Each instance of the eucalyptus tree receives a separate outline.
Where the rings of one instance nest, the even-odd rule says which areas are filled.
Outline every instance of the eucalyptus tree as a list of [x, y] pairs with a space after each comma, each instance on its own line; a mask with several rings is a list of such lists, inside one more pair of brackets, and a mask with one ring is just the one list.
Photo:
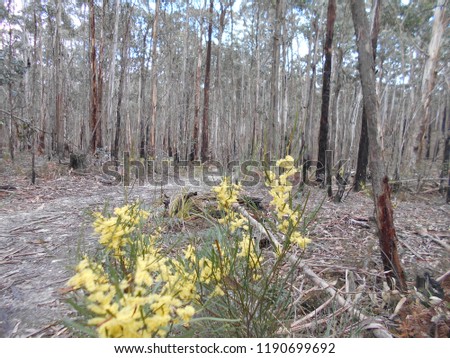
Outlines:
[[[2, 4], [1, 11], [2, 23], [5, 25], [0, 28], [1, 41], [0, 58], [1, 67], [0, 74], [0, 85], [2, 89], [1, 97], [3, 110], [0, 119], [0, 143], [7, 142], [11, 160], [14, 161], [15, 157], [15, 151], [18, 141], [17, 134], [22, 134], [24, 127], [28, 126], [28, 121], [24, 121], [21, 115], [24, 105], [24, 100], [22, 90], [23, 81], [29, 64], [22, 56], [24, 48], [23, 24], [21, 18], [16, 12], [15, 8], [16, 4], [12, 1], [8, 1]], [[2, 129], [6, 130], [3, 133]]]
[[391, 288], [397, 288], [403, 291], [407, 291], [406, 278], [397, 251], [397, 239], [393, 217], [393, 210], [390, 195], [390, 188], [383, 155], [378, 128], [380, 119], [378, 99], [376, 90], [374, 58], [370, 32], [365, 7], [365, 2], [358, 0], [350, 0], [357, 45], [359, 70], [363, 94], [364, 105], [366, 110], [369, 145], [369, 163], [372, 175], [372, 186], [375, 211], [382, 260], [387, 281]]
[[326, 152], [329, 148], [328, 139], [329, 118], [330, 95], [330, 83], [332, 67], [333, 40], [334, 30], [334, 25], [336, 17], [336, 0], [329, 0], [328, 3], [327, 15], [326, 36], [324, 47], [324, 55], [325, 59], [323, 71], [322, 100], [318, 143], [318, 166], [316, 174], [318, 179], [326, 182], [328, 190], [328, 196], [332, 197], [331, 182], [331, 173], [329, 169], [331, 168], [331, 163], [327, 163], [328, 170], [325, 174], [326, 157]]

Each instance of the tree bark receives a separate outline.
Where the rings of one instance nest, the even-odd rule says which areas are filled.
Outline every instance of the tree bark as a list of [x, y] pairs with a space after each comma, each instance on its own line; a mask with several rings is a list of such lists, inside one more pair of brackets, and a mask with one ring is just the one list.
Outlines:
[[[369, 144], [367, 128], [367, 116], [365, 107], [363, 106], [362, 121], [361, 130], [358, 153], [356, 173], [355, 176], [354, 191], [356, 192], [360, 191], [365, 184], [367, 179], [367, 170], [368, 158]], [[372, 4], [372, 13], [371, 38], [372, 47], [374, 63], [375, 63], [378, 37], [380, 26], [380, 20], [381, 0], [375, 0]]]
[[96, 143], [97, 147], [103, 147], [103, 126], [105, 122], [104, 118], [103, 101], [104, 72], [105, 44], [105, 38], [106, 18], [107, 0], [103, 0], [103, 3], [101, 17], [101, 23], [100, 40], [98, 61], [97, 72], [97, 118], [96, 139]]
[[160, 7], [160, 0], [156, 0], [155, 9], [155, 17], [153, 22], [152, 35], [152, 44], [151, 67], [151, 116], [150, 131], [149, 154], [151, 157], [155, 157], [156, 145], [156, 129], [157, 107], [157, 92], [158, 88], [157, 86], [158, 82], [157, 75], [157, 51], [158, 29], [158, 23]]
[[265, 136], [265, 154], [269, 154], [270, 156], [277, 157], [278, 155], [276, 148], [277, 148], [276, 137], [277, 124], [279, 121], [279, 78], [280, 56], [281, 23], [282, 19], [283, 0], [275, 0], [275, 12], [273, 37], [272, 48], [272, 59], [270, 83], [270, 116], [268, 120], [269, 122], [266, 127]]
[[91, 86], [90, 101], [90, 145], [92, 153], [96, 153], [95, 152], [98, 146], [98, 137], [97, 133], [98, 127], [98, 98], [97, 75], [97, 61], [96, 50], [95, 27], [95, 11], [94, 0], [89, 0], [89, 17], [90, 39], [89, 53], [90, 65]]
[[61, 14], [62, 8], [61, 0], [56, 0], [56, 28], [54, 48], [55, 52], [55, 115], [55, 125], [56, 147], [56, 152], [59, 158], [64, 157], [64, 131], [63, 104], [62, 71], [61, 30]]
[[444, 146], [443, 160], [441, 169], [440, 180], [440, 186], [439, 191], [444, 195], [446, 191], [446, 202], [449, 203], [450, 199], [450, 126], [447, 120], [447, 107], [445, 107], [444, 112], [444, 116], [442, 124], [441, 132], [443, 132], [443, 135], [446, 136]]
[[[8, 138], [8, 144], [11, 161], [14, 162], [15, 156], [15, 145], [14, 140], [15, 140], [13, 128], [14, 124], [14, 116], [13, 111], [14, 113], [13, 94], [13, 80], [9, 79], [7, 83], [8, 91], [9, 116], [7, 124]], [[8, 36], [8, 58], [7, 65], [8, 69], [12, 69], [13, 53], [13, 32], [11, 23], [9, 23]], [[11, 0], [9, 0], [7, 9], [9, 13], [11, 7]]]
[[[120, 13], [120, 6], [119, 8], [120, 1], [116, 0], [114, 7], [114, 26], [112, 42], [110, 55], [109, 74], [109, 83], [107, 105], [107, 117], [106, 121], [108, 124], [108, 129], [112, 126], [114, 122], [113, 115], [114, 98], [115, 94], [116, 76], [116, 58], [118, 38], [118, 28]], [[115, 144], [111, 143], [111, 153], [114, 149], [114, 145]], [[112, 129], [108, 131], [112, 134], [113, 130]], [[108, 140], [113, 137], [108, 136]]]
[[195, 81], [194, 107], [194, 119], [193, 128], [192, 149], [188, 156], [190, 161], [198, 160], [199, 150], [199, 118], [200, 112], [201, 78], [202, 56], [203, 29], [203, 21], [200, 21], [200, 28], [199, 41], [197, 49], [197, 59]]
[[183, 50], [182, 67], [181, 79], [182, 83], [182, 95], [179, 104], [183, 111], [179, 116], [177, 143], [174, 161], [176, 162], [187, 159], [187, 135], [189, 119], [189, 113], [190, 91], [191, 83], [187, 79], [187, 71], [188, 53], [190, 41], [190, 15], [189, 11], [190, 5], [190, 0], [185, 1], [186, 10], [184, 24]]
[[255, 66], [256, 68], [254, 98], [254, 106], [252, 122], [251, 147], [251, 157], [254, 158], [257, 153], [257, 147], [256, 149], [257, 141], [257, 126], [260, 122], [260, 81], [261, 60], [260, 49], [260, 42], [259, 38], [260, 28], [260, 6], [258, 2], [254, 2], [255, 21], [256, 21], [255, 26], [256, 27], [255, 34], [255, 40], [254, 56], [256, 64]]
[[320, 7], [320, 15], [315, 14], [311, 26], [314, 30], [313, 54], [310, 66], [311, 75], [309, 77], [307, 101], [305, 128], [305, 136], [306, 156], [313, 158], [317, 157], [314, 151], [314, 141], [315, 123], [314, 119], [315, 113], [316, 85], [317, 68], [319, 47], [319, 40], [322, 35], [322, 25], [325, 5], [323, 6], [325, 0], [322, 0]]
[[425, 65], [421, 89], [422, 119], [416, 139], [416, 142], [413, 149], [414, 151], [416, 164], [420, 164], [422, 157], [425, 135], [430, 122], [431, 114], [430, 115], [431, 94], [436, 84], [437, 72], [436, 68], [439, 58], [439, 53], [444, 33], [448, 23], [448, 19], [446, 15], [446, 8], [449, 0], [437, 0], [437, 2], [434, 13], [434, 18], [431, 38], [428, 49], [428, 57]]
[[[329, 0], [328, 5], [327, 15], [326, 36], [324, 48], [325, 60], [323, 72], [322, 101], [321, 110], [320, 125], [318, 143], [318, 162], [319, 164], [317, 168], [316, 177], [318, 181], [324, 181], [325, 172], [326, 152], [329, 146], [328, 143], [328, 131], [329, 125], [328, 121], [330, 98], [330, 82], [332, 67], [332, 53], [334, 29], [334, 25], [336, 17], [336, 0]], [[330, 187], [328, 191], [330, 197], [331, 192], [331, 172], [327, 176], [326, 185]], [[331, 166], [333, 164], [327, 163]]]
[[211, 63], [212, 41], [213, 8], [214, 10], [214, 0], [210, 0], [209, 15], [208, 33], [207, 48], [205, 70], [204, 93], [204, 103], [202, 125], [202, 136], [201, 157], [201, 161], [204, 162], [209, 159], [209, 104], [210, 81]]
[[148, 24], [145, 25], [147, 26], [143, 36], [142, 45], [142, 52], [140, 62], [139, 88], [138, 107], [139, 138], [139, 158], [145, 158], [146, 150], [146, 137], [147, 127], [148, 123], [145, 117], [144, 105], [143, 105], [145, 97], [146, 79], [147, 70], [146, 65], [146, 54], [147, 38], [149, 30]]
[[369, 26], [365, 10], [365, 1], [351, 0], [351, 8], [356, 37], [358, 53], [359, 70], [363, 94], [364, 105], [366, 109], [369, 144], [369, 162], [372, 178], [372, 187], [378, 233], [382, 259], [387, 282], [391, 288], [396, 288], [402, 291], [407, 291], [405, 275], [397, 251], [397, 240], [393, 217], [393, 210], [390, 195], [390, 189], [378, 132], [379, 112], [379, 105], [376, 90], [373, 51], [369, 31]]
[[112, 152], [112, 156], [117, 162], [119, 158], [120, 141], [121, 137], [121, 120], [122, 102], [124, 89], [125, 77], [127, 65], [127, 59], [128, 41], [130, 28], [131, 10], [130, 8], [127, 13], [124, 13], [125, 21], [125, 25], [124, 34], [122, 40], [121, 58], [120, 65], [121, 69], [120, 70], [119, 84], [118, 91], [118, 97], [116, 113], [116, 123], [115, 130], [114, 147]]

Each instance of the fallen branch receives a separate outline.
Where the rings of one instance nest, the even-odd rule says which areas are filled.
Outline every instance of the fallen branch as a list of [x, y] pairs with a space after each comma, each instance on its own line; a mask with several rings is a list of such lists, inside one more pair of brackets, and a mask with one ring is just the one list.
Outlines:
[[442, 283], [446, 278], [450, 276], [450, 271], [447, 271], [447, 272], [436, 279], [437, 282]]
[[304, 316], [300, 319], [296, 321], [291, 324], [291, 330], [294, 331], [298, 331], [298, 327], [302, 327], [300, 326], [311, 319], [315, 318], [319, 312], [323, 310], [325, 308], [333, 301], [334, 297], [331, 297], [320, 306], [313, 311], [308, 314]]
[[398, 237], [397, 238], [399, 242], [399, 243], [408, 249], [416, 256], [422, 260], [424, 260], [426, 259], [422, 256], [410, 246], [407, 242], [403, 240]]
[[424, 235], [427, 237], [432, 241], [442, 246], [446, 251], [450, 253], [450, 245], [449, 245], [445, 242], [430, 235]]
[[[349, 306], [345, 306], [347, 307], [342, 307], [337, 310], [331, 314], [324, 318], [310, 322], [296, 325], [297, 326], [291, 326], [291, 332], [299, 332], [307, 329], [311, 329], [316, 327], [320, 325], [326, 325], [331, 319], [335, 319], [335, 318], [349, 309]], [[289, 332], [285, 332], [283, 333], [287, 333]], [[385, 338], [387, 337], [382, 337]]]
[[[337, 303], [342, 307], [348, 309], [354, 317], [362, 321], [366, 320], [376, 321], [376, 320], [365, 315], [362, 312], [350, 305], [348, 301], [342, 296], [338, 292], [332, 285], [321, 278], [314, 272], [305, 263], [300, 261], [298, 257], [294, 254], [290, 254], [287, 258], [290, 263], [297, 264], [313, 283], [325, 290], [330, 296], [335, 298]], [[266, 228], [249, 214], [244, 208], [237, 204], [233, 204], [233, 209], [240, 213], [249, 220], [250, 224], [262, 233], [268, 236], [271, 243], [274, 247], [275, 251], [282, 247], [281, 243], [277, 240], [277, 236]], [[380, 338], [392, 338], [391, 333], [381, 325], [377, 325], [372, 329], [371, 329], [375, 337]]]
[[9, 233], [12, 233], [17, 231], [22, 230], [30, 226], [32, 226], [38, 224], [44, 223], [49, 221], [53, 221], [62, 217], [61, 215], [56, 215], [54, 216], [48, 216], [22, 225], [14, 228], [9, 231]]

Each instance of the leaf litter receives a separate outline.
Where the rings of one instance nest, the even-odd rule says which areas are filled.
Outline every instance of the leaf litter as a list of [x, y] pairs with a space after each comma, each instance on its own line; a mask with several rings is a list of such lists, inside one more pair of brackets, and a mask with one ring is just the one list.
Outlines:
[[[0, 185], [8, 185], [9, 189], [0, 192], [0, 337], [69, 337], [73, 334], [62, 322], [75, 314], [65, 300], [67, 291], [66, 282], [74, 273], [73, 269], [84, 252], [94, 253], [98, 246], [92, 228], [91, 212], [122, 205], [127, 201], [141, 200], [146, 205], [163, 207], [163, 198], [183, 190], [176, 186], [158, 187], [147, 185], [128, 188], [105, 181], [99, 172], [98, 168], [79, 175], [68, 170], [66, 165], [45, 162], [41, 159], [36, 186], [30, 185], [26, 173], [18, 169], [24, 162], [0, 168]], [[392, 315], [399, 300], [389, 301], [383, 291], [384, 278], [376, 233], [372, 199], [365, 193], [349, 193], [344, 202], [339, 204], [324, 199], [325, 191], [315, 187], [307, 187], [309, 193], [308, 210], [312, 210], [322, 203], [320, 210], [309, 226], [309, 236], [314, 241], [304, 254], [303, 260], [317, 274], [340, 289], [350, 299], [361, 296], [361, 286], [365, 297], [359, 303], [366, 311], [385, 317]], [[448, 249], [450, 233], [450, 208], [434, 189], [417, 196], [407, 192], [393, 195], [396, 206], [394, 213], [400, 253], [410, 289], [414, 288], [416, 276], [426, 271], [436, 278], [450, 270], [450, 257]], [[327, 323], [325, 306], [331, 304], [329, 298], [323, 297], [319, 288], [305, 282], [303, 274], [298, 273], [299, 295], [297, 300], [305, 310], [293, 319], [293, 324], [282, 331], [291, 335], [305, 329], [312, 335], [321, 333], [316, 326]], [[211, 186], [201, 186], [194, 189], [200, 193], [210, 193]], [[399, 335], [412, 330], [403, 320], [399, 325], [402, 330]], [[261, 195], [260, 188], [247, 188], [247, 194]], [[311, 312], [318, 308], [325, 315], [319, 320]], [[190, 232], [195, 234], [195, 226], [189, 226]], [[380, 324], [367, 321], [367, 326]], [[186, 229], [185, 225], [179, 225], [180, 230]], [[267, 204], [268, 196], [261, 199]], [[349, 322], [348, 330], [354, 329]]]

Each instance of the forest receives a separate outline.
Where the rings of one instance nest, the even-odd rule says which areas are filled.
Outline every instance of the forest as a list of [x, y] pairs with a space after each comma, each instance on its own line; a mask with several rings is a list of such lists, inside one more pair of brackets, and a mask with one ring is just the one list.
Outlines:
[[280, 337], [450, 337], [450, 123], [450, 46], [448, 0], [259, 0], [159, 0], [149, 1], [105, 0], [4, 0], [0, 9], [0, 337]]

